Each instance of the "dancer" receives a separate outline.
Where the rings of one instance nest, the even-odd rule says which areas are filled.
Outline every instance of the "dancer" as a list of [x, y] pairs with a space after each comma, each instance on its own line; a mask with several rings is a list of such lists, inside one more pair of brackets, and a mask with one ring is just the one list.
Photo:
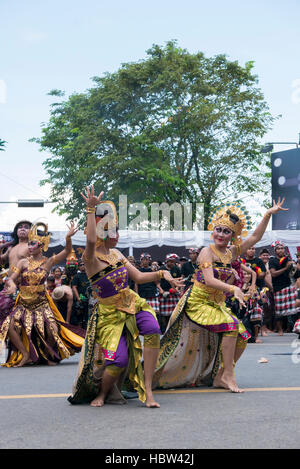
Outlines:
[[16, 282], [19, 282], [19, 292], [15, 306], [0, 326], [0, 345], [4, 343], [7, 333], [10, 340], [9, 353], [4, 367], [21, 367], [28, 364], [36, 364], [44, 361], [50, 365], [55, 365], [63, 359], [69, 357], [80, 350], [83, 343], [84, 332], [66, 323], [47, 292], [45, 282], [48, 274], [53, 266], [66, 258], [72, 248], [71, 236], [75, 234], [77, 230], [72, 222], [66, 237], [66, 246], [64, 250], [50, 258], [43, 256], [42, 251], [46, 252], [50, 241], [50, 234], [47, 226], [43, 223], [38, 223], [31, 227], [28, 236], [29, 257], [19, 261], [8, 281], [6, 294], [15, 294], [17, 290]]
[[[238, 256], [261, 239], [267, 227], [271, 215], [285, 209], [282, 207], [284, 200], [278, 199], [277, 203], [273, 202], [273, 207], [269, 209], [254, 232], [243, 243], [241, 238], [247, 235], [246, 229], [249, 225], [249, 217], [238, 204], [234, 206], [227, 204], [215, 210], [210, 218], [208, 229], [212, 231], [213, 244], [202, 249], [198, 259], [199, 269], [196, 273], [196, 278], [194, 284], [182, 297], [172, 315], [166, 333], [161, 342], [161, 349], [153, 382], [155, 387], [161, 387], [165, 388], [178, 386], [195, 385], [209, 381], [216, 387], [221, 387], [236, 393], [242, 392], [236, 382], [234, 372], [234, 365], [240, 357], [244, 350], [249, 336], [243, 325], [225, 305], [225, 293], [230, 293], [238, 300], [241, 306], [245, 305], [242, 292], [240, 288], [229, 283], [233, 279], [231, 264]], [[221, 350], [222, 362], [219, 368], [219, 348], [220, 342], [217, 337], [222, 333]]]
[[[14, 228], [12, 234], [11, 232], [12, 241], [9, 242], [2, 245], [0, 251], [1, 253], [6, 247], [6, 252], [0, 254], [0, 263], [8, 266], [7, 276], [9, 277], [14, 271], [16, 266], [20, 260], [28, 256], [28, 234], [32, 223], [26, 220], [22, 220], [17, 223]], [[15, 300], [12, 295], [7, 295], [5, 288], [0, 292], [0, 327], [15, 304]]]
[[21, 259], [25, 258], [28, 254], [28, 234], [32, 224], [28, 220], [23, 220], [18, 222], [15, 226], [11, 235], [13, 240], [1, 246], [0, 252], [7, 246], [7, 250], [3, 255], [1, 252], [0, 259], [0, 263], [4, 264], [9, 263], [9, 270], [8, 275], [11, 275], [15, 267]]
[[[73, 395], [68, 398], [72, 404], [87, 402], [96, 407], [101, 407], [108, 402], [127, 403], [120, 392], [122, 382], [128, 366], [128, 376], [141, 401], [146, 403], [146, 407], [160, 407], [152, 393], [152, 379], [159, 351], [160, 337], [160, 329], [154, 311], [145, 300], [128, 287], [128, 276], [137, 284], [152, 282], [165, 278], [175, 286], [181, 286], [180, 281], [173, 279], [168, 271], [142, 273], [131, 264], [118, 250], [114, 249], [118, 241], [117, 213], [114, 204], [109, 201], [101, 201], [103, 193], [96, 197], [93, 186], [86, 189], [86, 194], [82, 194], [87, 206], [87, 240], [86, 247], [83, 257], [94, 295], [97, 299], [97, 303], [89, 319], [87, 330], [87, 335], [81, 357], [78, 374], [73, 389]], [[139, 335], [144, 335], [144, 373], [141, 365], [142, 349]]]

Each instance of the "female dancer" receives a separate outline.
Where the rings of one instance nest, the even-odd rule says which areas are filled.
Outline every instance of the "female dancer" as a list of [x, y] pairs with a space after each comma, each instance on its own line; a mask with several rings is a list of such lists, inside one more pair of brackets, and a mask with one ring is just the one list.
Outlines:
[[30, 364], [45, 363], [49, 365], [55, 365], [63, 359], [69, 357], [80, 350], [84, 340], [85, 332], [66, 323], [47, 292], [45, 282], [49, 272], [54, 265], [64, 260], [71, 251], [72, 247], [71, 237], [75, 234], [77, 230], [72, 222], [66, 237], [66, 247], [60, 253], [49, 258], [43, 256], [42, 251], [47, 251], [50, 240], [50, 234], [47, 226], [43, 223], [38, 223], [31, 228], [28, 235], [28, 243], [29, 257], [23, 259], [13, 268], [14, 272], [8, 280], [7, 294], [13, 294], [17, 292], [16, 281], [19, 285], [19, 293], [14, 307], [11, 312], [0, 326], [0, 345], [5, 341], [7, 334], [13, 346], [10, 346], [7, 361], [3, 366], [10, 367], [14, 366], [19, 367]]
[[[78, 375], [73, 390], [73, 395], [68, 399], [72, 404], [90, 402], [92, 406], [101, 407], [106, 402], [118, 401], [122, 404], [126, 402], [119, 391], [123, 379], [128, 367], [128, 376], [141, 401], [146, 403], [146, 407], [160, 407], [153, 397], [152, 390], [152, 380], [160, 345], [160, 330], [154, 311], [145, 300], [128, 287], [128, 276], [137, 284], [159, 281], [163, 277], [176, 287], [181, 285], [181, 281], [175, 280], [168, 271], [142, 273], [131, 264], [118, 250], [114, 249], [118, 241], [117, 213], [114, 204], [109, 201], [101, 201], [103, 191], [97, 198], [92, 187], [86, 189], [86, 194], [82, 194], [87, 206], [87, 241], [83, 258], [94, 295], [97, 300], [96, 305], [90, 317], [87, 329], [87, 335], [81, 357]], [[139, 335], [144, 335], [144, 373], [141, 366], [142, 351]]]
[[[225, 304], [225, 294], [230, 293], [244, 306], [243, 294], [240, 288], [232, 284], [234, 278], [231, 265], [233, 261], [262, 238], [272, 214], [288, 209], [282, 208], [284, 200], [278, 199], [278, 203], [273, 202], [273, 207], [269, 209], [252, 235], [242, 242], [241, 237], [247, 234], [244, 228], [249, 227], [249, 217], [238, 204], [234, 206], [227, 204], [215, 210], [210, 218], [208, 229], [212, 231], [213, 244], [202, 249], [198, 259], [199, 268], [193, 285], [182, 297], [172, 315], [165, 335], [162, 340], [158, 363], [153, 382], [155, 387], [169, 387], [191, 385], [197, 385], [214, 377], [213, 383], [215, 387], [222, 387], [233, 392], [243, 392], [236, 384], [234, 372], [234, 365], [244, 351], [249, 335], [242, 324]], [[220, 333], [222, 333], [221, 351], [222, 355], [221, 366], [218, 370], [219, 340]]]

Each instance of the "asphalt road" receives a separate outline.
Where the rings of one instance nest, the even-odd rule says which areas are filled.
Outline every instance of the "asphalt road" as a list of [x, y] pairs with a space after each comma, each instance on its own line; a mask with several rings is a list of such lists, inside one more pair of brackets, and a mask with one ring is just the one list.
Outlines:
[[[7, 449], [222, 449], [261, 449], [298, 449], [300, 445], [300, 344], [295, 334], [286, 334], [282, 337], [272, 334], [260, 344], [249, 344], [236, 369], [237, 381], [246, 391], [242, 394], [234, 394], [226, 391], [207, 388], [161, 391], [155, 394], [161, 405], [161, 409], [147, 409], [136, 399], [128, 400], [128, 404], [123, 406], [106, 405], [102, 408], [92, 408], [88, 405], [72, 406], [67, 401], [76, 372], [79, 354], [55, 367], [40, 366], [15, 369], [0, 368], [0, 449]], [[267, 359], [268, 363], [257, 363], [263, 357]]]

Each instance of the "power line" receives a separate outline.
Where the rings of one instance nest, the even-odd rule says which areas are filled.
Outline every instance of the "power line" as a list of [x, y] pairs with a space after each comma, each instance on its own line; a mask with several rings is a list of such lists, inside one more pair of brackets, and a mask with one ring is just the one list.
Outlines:
[[30, 189], [22, 184], [16, 181], [12, 178], [6, 175], [1, 172], [0, 171], [0, 175], [8, 179], [18, 185], [24, 189], [37, 195], [42, 198], [45, 197], [40, 194], [36, 192], [31, 189]]

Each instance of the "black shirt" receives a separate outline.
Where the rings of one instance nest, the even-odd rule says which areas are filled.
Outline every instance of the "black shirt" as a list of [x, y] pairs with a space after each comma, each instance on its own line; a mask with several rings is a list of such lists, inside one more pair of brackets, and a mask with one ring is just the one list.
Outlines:
[[188, 280], [185, 280], [185, 286], [188, 286], [192, 284], [191, 279], [197, 267], [197, 264], [193, 264], [191, 261], [187, 261], [189, 262], [185, 262], [182, 266], [181, 271], [182, 276]]
[[244, 258], [245, 262], [257, 273], [256, 286], [261, 289], [265, 287], [265, 282], [264, 278], [258, 278], [258, 274], [256, 270], [257, 267], [261, 269], [262, 272], [266, 272], [266, 268], [264, 262], [258, 257], [253, 257], [255, 258], [251, 259]]
[[[291, 280], [289, 274], [289, 270], [287, 270], [283, 272], [283, 273], [276, 277], [272, 277], [272, 281], [274, 292], [277, 292], [291, 285]], [[270, 271], [272, 267], [274, 269], [277, 271], [280, 270], [285, 266], [281, 266], [278, 258], [276, 257], [271, 257], [269, 261], [269, 267]]]
[[[158, 295], [158, 290], [156, 284], [153, 282], [148, 282], [150, 283], [138, 284], [138, 295], [145, 299], [154, 297]], [[153, 272], [151, 268], [149, 267], [147, 268], [141, 267], [138, 269], [142, 272]]]
[[73, 278], [72, 282], [72, 286], [76, 286], [77, 288], [79, 296], [81, 293], [82, 295], [87, 297], [88, 295], [87, 289], [88, 289], [90, 283], [86, 273], [84, 272], [78, 272]]
[[[180, 278], [181, 276], [181, 272], [179, 268], [175, 265], [175, 266], [170, 269], [170, 270], [165, 267], [163, 267], [159, 270], [168, 270], [173, 278]], [[170, 288], [172, 288], [171, 284], [163, 278], [162, 278], [160, 282], [161, 288], [165, 291], [169, 291]]]

